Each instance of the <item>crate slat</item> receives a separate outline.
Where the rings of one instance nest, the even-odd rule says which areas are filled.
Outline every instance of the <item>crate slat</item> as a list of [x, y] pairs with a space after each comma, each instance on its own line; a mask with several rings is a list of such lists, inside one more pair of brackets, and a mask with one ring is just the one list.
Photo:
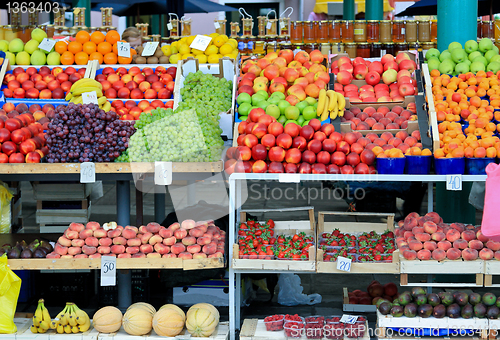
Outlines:
[[85, 200], [91, 194], [92, 186], [91, 184], [75, 183], [64, 184], [62, 183], [49, 183], [51, 184], [34, 182], [33, 187], [34, 199], [44, 201], [74, 201]]

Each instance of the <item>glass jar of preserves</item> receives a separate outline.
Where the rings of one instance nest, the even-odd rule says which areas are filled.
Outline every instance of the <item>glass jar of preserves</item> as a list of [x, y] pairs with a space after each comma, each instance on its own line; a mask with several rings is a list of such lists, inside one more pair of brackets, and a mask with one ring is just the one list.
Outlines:
[[306, 51], [307, 53], [311, 53], [314, 49], [315, 51], [317, 44], [313, 43], [306, 43], [305, 45], [304, 43], [303, 50]]
[[277, 31], [278, 26], [277, 21], [278, 23], [278, 19], [267, 19], [266, 27], [266, 31], [267, 35], [273, 36], [277, 36], [278, 34], [278, 29]]
[[346, 43], [344, 44], [344, 48], [345, 52], [350, 56], [348, 57], [352, 59], [357, 57], [357, 44], [352, 42], [353, 43]]
[[367, 23], [367, 42], [379, 42], [380, 40], [379, 27], [379, 21], [377, 20], [368, 20]]
[[159, 34], [155, 34], [150, 36], [152, 40], [152, 42], [160, 42], [161, 40], [161, 35]]
[[424, 42], [420, 44], [423, 51], [428, 50], [432, 48], [436, 48], [437, 46], [438, 45], [434, 42]]
[[331, 46], [331, 53], [333, 54], [337, 54], [344, 53], [344, 44], [340, 42], [336, 43], [332, 43]]
[[354, 28], [353, 21], [349, 20], [342, 20], [341, 23], [341, 32], [342, 42], [346, 43], [347, 42], [354, 42]]
[[303, 22], [301, 21], [293, 21], [292, 23], [291, 21], [290, 39], [292, 43], [302, 43], [303, 39]]
[[279, 45], [280, 50], [292, 49], [292, 43], [289, 41], [283, 41], [285, 42], [281, 42]]
[[377, 43], [372, 43], [370, 47], [370, 57], [373, 58], [379, 58], [381, 57], [382, 43], [375, 42]]
[[237, 37], [236, 39], [238, 43], [238, 50], [240, 54], [242, 54], [246, 53], [247, 49], [247, 42], [246, 38], [242, 37]]
[[417, 51], [421, 50], [421, 48], [419, 42], [415, 42], [411, 43], [408, 43], [408, 50], [412, 50]]
[[306, 43], [314, 43], [315, 41], [314, 21], [306, 21], [304, 22], [303, 31], [303, 42]]
[[431, 41], [436, 42], [437, 40], [437, 20], [435, 19], [433, 20], [431, 20]]
[[230, 25], [230, 36], [231, 38], [235, 38], [238, 37], [238, 34], [240, 30], [239, 23], [237, 22], [231, 22]]
[[405, 36], [406, 42], [415, 42], [418, 40], [417, 25], [417, 21], [415, 20], [407, 20], [405, 24]]
[[295, 54], [296, 52], [294, 51], [299, 51], [299, 50], [303, 51], [304, 49], [304, 44], [302, 43], [295, 43], [297, 44], [292, 44], [292, 50], [293, 50]]
[[280, 18], [279, 21], [279, 25], [280, 35], [289, 36], [290, 36], [290, 22], [291, 22], [290, 18]]
[[265, 33], [266, 23], [267, 17], [265, 16], [259, 16], [257, 17], [258, 23], [258, 34], [259, 36], [263, 36], [267, 35]]
[[477, 37], [478, 39], [482, 38], [482, 23], [481, 19], [477, 19]]
[[496, 19], [495, 22], [495, 31], [494, 29], [495, 41], [496, 43], [500, 43], [500, 19]]
[[429, 20], [423, 20], [418, 22], [418, 41], [421, 42], [427, 42], [431, 41], [431, 25]]
[[354, 23], [354, 41], [357, 42], [366, 42], [367, 40], [367, 32], [366, 28], [367, 24], [366, 21], [362, 20], [355, 20]]
[[191, 28], [192, 20], [190, 19], [181, 19], [181, 32], [182, 36], [191, 36]]
[[270, 41], [266, 43], [266, 53], [276, 52], [277, 48], [277, 44], [276, 41]]
[[27, 43], [31, 38], [31, 30], [30, 26], [24, 25], [20, 25], [22, 26], [19, 26], [18, 38], [19, 38], [25, 43]]
[[254, 48], [254, 54], [261, 55], [266, 53], [264, 49], [265, 47], [265, 42], [261, 40], [257, 40], [255, 43]]
[[481, 27], [482, 33], [482, 38], [487, 38], [494, 39], [494, 21], [482, 21]]
[[392, 22], [389, 20], [381, 20], [379, 24], [380, 40], [381, 43], [388, 43], [392, 42]]
[[370, 43], [364, 42], [362, 43], [357, 43], [356, 54], [357, 57], [370, 58]]
[[330, 43], [321, 43], [319, 48], [322, 54], [326, 56], [330, 55], [331, 47]]
[[252, 54], [254, 53], [256, 38], [255, 36], [250, 36], [252, 37], [248, 37], [247, 44], [247, 54]]
[[289, 41], [288, 37], [286, 36], [278, 36], [276, 39], [277, 43], [280, 44], [283, 42], [285, 42]]
[[327, 43], [329, 40], [329, 22], [327, 21], [319, 21], [318, 24], [318, 35], [316, 41], [318, 43]]
[[215, 33], [222, 34], [226, 34], [226, 19], [221, 19], [223, 20], [218, 19], [214, 19], [214, 21]]
[[341, 25], [339, 20], [334, 20], [328, 23], [330, 28], [329, 31], [329, 42], [332, 43], [336, 43], [341, 42]]
[[252, 35], [253, 21], [253, 19], [251, 18], [243, 18], [242, 21], [243, 31], [242, 36], [246, 37]]
[[395, 43], [394, 46], [394, 54], [392, 55], [396, 56], [399, 52], [404, 51], [408, 51], [409, 45], [408, 47], [408, 43], [403, 42], [401, 43]]
[[392, 41], [395, 43], [404, 42], [405, 40], [405, 24], [404, 20], [394, 20], [392, 26]]
[[395, 44], [393, 43], [384, 43], [386, 44], [382, 44], [382, 48], [381, 53], [382, 56], [386, 54], [390, 54], [394, 56], [395, 54]]
[[55, 26], [51, 24], [47, 25], [46, 26], [46, 33], [48, 37], [49, 38], [53, 38], [55, 31]]

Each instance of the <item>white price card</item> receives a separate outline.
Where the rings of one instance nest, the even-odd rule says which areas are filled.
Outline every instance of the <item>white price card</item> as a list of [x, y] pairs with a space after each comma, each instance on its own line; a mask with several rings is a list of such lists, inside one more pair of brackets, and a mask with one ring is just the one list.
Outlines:
[[95, 163], [91, 162], [82, 162], [80, 166], [80, 183], [95, 183]]
[[151, 56], [155, 53], [157, 48], [159, 44], [159, 42], [147, 42], [144, 47], [142, 54], [142, 56]]
[[337, 259], [337, 270], [345, 271], [346, 272], [350, 272], [351, 268], [351, 264], [352, 260], [348, 258], [340, 256]]
[[285, 28], [285, 22], [284, 21], [280, 21], [280, 27], [281, 29]]
[[155, 185], [170, 185], [172, 182], [172, 162], [155, 162], [155, 168], [154, 181]]
[[94, 104], [98, 105], [98, 100], [96, 91], [91, 91], [93, 92], [88, 92], [82, 93], [82, 100], [83, 104]]
[[340, 318], [340, 322], [350, 324], [354, 324], [357, 320], [358, 316], [349, 315], [343, 314], [341, 320]]
[[44, 50], [48, 52], [50, 52], [53, 48], [56, 42], [56, 41], [52, 39], [44, 38], [40, 43], [38, 46], [39, 49]]
[[110, 256], [102, 256], [101, 259], [101, 286], [115, 286], [116, 284], [116, 257]]
[[197, 35], [193, 41], [190, 45], [190, 48], [199, 49], [197, 50], [205, 51], [206, 49], [209, 45], [212, 39], [211, 37], [201, 35]]
[[219, 29], [220, 27], [220, 26], [219, 22], [215, 21], [214, 24], [215, 29]]
[[457, 174], [455, 175], [446, 175], [446, 189], [448, 190], [457, 191], [461, 191], [462, 189], [462, 176], [461, 174]]
[[167, 25], [167, 28], [169, 31], [172, 30], [173, 26], [172, 23], [169, 22]]
[[130, 44], [126, 42], [122, 42], [118, 41], [117, 44], [118, 56], [128, 58], [130, 58]]
[[271, 29], [272, 25], [271, 22], [268, 22], [266, 26], [266, 29], [269, 29], [267, 30]]
[[299, 183], [300, 181], [300, 174], [279, 174], [279, 178], [278, 178], [280, 183]]

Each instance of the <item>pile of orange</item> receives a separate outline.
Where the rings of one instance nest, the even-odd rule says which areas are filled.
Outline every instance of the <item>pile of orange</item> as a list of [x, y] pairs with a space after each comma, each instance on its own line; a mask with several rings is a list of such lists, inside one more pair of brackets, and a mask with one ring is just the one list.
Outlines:
[[[500, 139], [493, 134], [500, 131], [500, 124], [496, 124], [491, 120], [500, 118], [500, 113], [494, 109], [500, 109], [500, 74], [481, 71], [476, 74], [470, 73], [462, 74], [456, 77], [451, 77], [445, 74], [441, 74], [437, 69], [430, 72], [431, 77], [433, 98], [438, 122], [438, 127], [440, 142], [440, 148], [434, 151], [434, 156], [438, 158], [445, 157], [451, 158], [458, 157], [495, 157], [500, 156]], [[463, 130], [460, 123], [462, 119], [469, 123]], [[489, 100], [483, 98], [489, 96]]]
[[60, 61], [62, 65], [86, 65], [89, 60], [97, 60], [101, 64], [130, 64], [132, 61], [132, 55], [136, 53], [134, 49], [130, 49], [131, 54], [131, 58], [122, 57], [118, 56], [117, 45], [117, 41], [122, 41], [118, 32], [114, 30], [111, 30], [105, 34], [101, 32], [97, 31], [90, 34], [83, 30], [76, 33], [75, 40], [68, 43], [65, 41], [58, 41], [55, 45], [55, 51], [60, 54]]

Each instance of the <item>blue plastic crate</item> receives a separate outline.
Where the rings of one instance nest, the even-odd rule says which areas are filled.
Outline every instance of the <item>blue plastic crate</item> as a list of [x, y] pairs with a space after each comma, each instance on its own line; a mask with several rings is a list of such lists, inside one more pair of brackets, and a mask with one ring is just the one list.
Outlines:
[[379, 174], [404, 174], [405, 166], [406, 160], [405, 162], [405, 157], [401, 157], [399, 158], [377, 158], [376, 163], [376, 167], [378, 175]]
[[464, 174], [465, 170], [465, 157], [459, 158], [434, 158], [434, 162], [436, 174], [440, 175], [455, 174]]
[[495, 163], [495, 158], [466, 158], [465, 161], [465, 170], [467, 174], [474, 175], [484, 175], [486, 174], [485, 170], [486, 166], [490, 163]]
[[410, 174], [429, 174], [430, 172], [431, 165], [432, 161], [432, 156], [406, 156], [405, 173]]

